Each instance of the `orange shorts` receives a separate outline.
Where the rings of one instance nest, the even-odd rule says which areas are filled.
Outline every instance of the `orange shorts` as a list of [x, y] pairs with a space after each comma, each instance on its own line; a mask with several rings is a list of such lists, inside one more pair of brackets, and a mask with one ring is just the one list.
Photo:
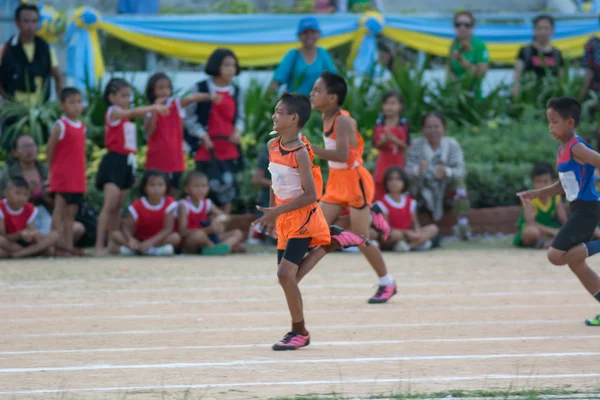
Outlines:
[[296, 238], [312, 238], [310, 247], [321, 245], [326, 245], [331, 242], [330, 229], [319, 205], [316, 202], [302, 208], [279, 215], [276, 221], [277, 245], [277, 250], [285, 250], [289, 239]]
[[360, 166], [350, 170], [344, 169], [330, 169], [329, 176], [325, 190], [325, 193], [321, 200], [322, 202], [339, 205], [345, 209], [351, 207], [361, 209], [371, 205], [373, 201], [374, 193], [374, 182], [372, 177], [368, 170], [362, 166]]

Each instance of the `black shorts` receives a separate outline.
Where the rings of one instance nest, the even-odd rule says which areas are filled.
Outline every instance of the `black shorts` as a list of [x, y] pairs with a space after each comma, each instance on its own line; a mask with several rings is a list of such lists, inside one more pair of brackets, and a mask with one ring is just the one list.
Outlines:
[[[218, 171], [215, 171], [214, 164], [212, 161], [196, 161], [196, 170], [208, 176], [210, 187], [210, 191], [207, 197], [218, 207], [222, 207], [232, 202], [239, 195], [239, 188], [236, 175], [238, 170], [239, 160], [218, 160]], [[219, 179], [214, 179], [215, 174], [219, 174], [219, 178], [227, 174], [231, 180], [230, 182], [219, 182]]]
[[293, 238], [289, 239], [285, 250], [278, 250], [277, 254], [278, 264], [279, 265], [283, 259], [284, 259], [294, 264], [299, 265], [309, 249], [312, 238]]
[[170, 188], [175, 188], [173, 189], [181, 190], [180, 183], [181, 183], [181, 179], [183, 172], [172, 172], [170, 173], [166, 173], [168, 184]]
[[55, 193], [55, 195], [59, 195], [65, 200], [68, 205], [80, 205], [83, 203], [84, 197], [84, 193], [62, 193], [58, 192], [60, 193]]
[[576, 200], [570, 204], [570, 214], [565, 224], [560, 228], [559, 232], [552, 242], [552, 247], [558, 250], [566, 251], [579, 244], [589, 241], [593, 238], [594, 232], [600, 221], [600, 201], [590, 201]]
[[133, 166], [128, 163], [129, 156], [111, 152], [108, 152], [103, 158], [101, 162], [97, 173], [95, 185], [97, 189], [102, 191], [106, 183], [113, 183], [121, 190], [131, 189], [134, 186], [135, 178]]

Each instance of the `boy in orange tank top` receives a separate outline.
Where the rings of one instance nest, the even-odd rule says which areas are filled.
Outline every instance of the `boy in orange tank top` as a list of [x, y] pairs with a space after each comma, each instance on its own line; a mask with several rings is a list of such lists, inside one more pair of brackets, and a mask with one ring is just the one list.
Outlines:
[[[374, 184], [372, 176], [363, 166], [364, 141], [357, 128], [356, 123], [347, 111], [340, 110], [347, 93], [347, 86], [343, 77], [326, 71], [317, 80], [310, 95], [312, 108], [322, 113], [324, 128], [324, 148], [312, 146], [315, 155], [328, 161], [330, 172], [324, 195], [319, 204], [328, 222], [333, 223], [345, 209], [349, 209], [350, 231], [368, 238], [371, 224], [371, 213], [370, 208], [374, 194]], [[379, 286], [377, 292], [369, 299], [369, 303], [384, 303], [397, 293], [397, 286], [387, 268], [379, 249], [366, 243], [358, 247], [379, 277]]]
[[[307, 140], [301, 137], [299, 131], [310, 118], [311, 110], [310, 101], [306, 96], [297, 94], [284, 94], [277, 104], [272, 118], [274, 123], [273, 129], [280, 135], [268, 142], [269, 160], [269, 170], [272, 176], [270, 208], [256, 207], [264, 214], [252, 224], [264, 224], [272, 237], [277, 237], [278, 261], [278, 278], [286, 297], [292, 320], [292, 329], [281, 341], [273, 345], [273, 350], [295, 350], [310, 344], [310, 335], [305, 326], [302, 299], [298, 283], [316, 264], [327, 253], [337, 248], [365, 244], [364, 238], [335, 227], [330, 228], [317, 201], [320, 196], [321, 185], [315, 184], [315, 180], [320, 181], [320, 169], [312, 164], [314, 156]], [[309, 255], [305, 257], [310, 248], [314, 248]], [[332, 245], [332, 236], [336, 241]]]

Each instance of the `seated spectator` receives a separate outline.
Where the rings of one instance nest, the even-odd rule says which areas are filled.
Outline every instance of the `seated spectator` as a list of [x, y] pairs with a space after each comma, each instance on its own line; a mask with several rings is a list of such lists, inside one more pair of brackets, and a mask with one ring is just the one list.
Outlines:
[[[28, 182], [30, 189], [30, 201], [37, 209], [35, 220], [36, 229], [44, 234], [48, 234], [52, 229], [52, 212], [54, 203], [53, 199], [49, 192], [48, 171], [46, 164], [38, 161], [38, 147], [33, 137], [29, 135], [21, 135], [13, 141], [12, 154], [13, 158], [9, 160], [5, 169], [0, 177], [0, 193], [3, 193], [7, 187], [10, 180], [14, 178], [20, 178]], [[76, 245], [86, 232], [83, 224], [77, 221], [73, 224], [73, 238]]]
[[[318, 14], [332, 14], [336, 12], [337, 8], [336, 0], [314, 0], [314, 4], [313, 13]], [[295, 5], [297, 10], [299, 10], [300, 4], [303, 1], [296, 1]]]
[[225, 226], [229, 219], [228, 215], [214, 205], [211, 200], [207, 198], [210, 189], [208, 179], [204, 174], [196, 171], [189, 174], [186, 179], [184, 190], [187, 196], [179, 202], [178, 213], [178, 230], [182, 238], [182, 249], [184, 253], [193, 254], [201, 253], [205, 255], [223, 255], [232, 252], [245, 252], [242, 242], [243, 236], [241, 231], [237, 229], [226, 231]]
[[404, 170], [397, 166], [393, 166], [386, 170], [383, 182], [386, 194], [383, 198], [375, 203], [373, 207], [374, 211], [383, 213], [388, 221], [391, 229], [389, 238], [386, 240], [373, 230], [371, 236], [379, 241], [381, 250], [391, 250], [399, 252], [406, 252], [412, 250], [427, 250], [432, 248], [434, 244], [439, 244], [439, 229], [434, 223], [421, 227], [417, 218], [417, 205], [415, 200], [405, 192], [408, 190], [408, 179]]
[[455, 233], [463, 240], [470, 240], [471, 234], [467, 216], [470, 206], [465, 181], [466, 173], [463, 152], [458, 142], [453, 138], [445, 137], [446, 123], [443, 115], [437, 112], [430, 112], [421, 119], [421, 127], [424, 137], [414, 140], [408, 152], [405, 172], [406, 171], [410, 180], [419, 205], [431, 213], [433, 220], [437, 222], [442, 218], [445, 205], [451, 205], [457, 217], [457, 223], [454, 228]]
[[219, 98], [220, 102], [206, 101], [201, 103], [193, 102], [186, 109], [184, 124], [186, 131], [186, 142], [195, 152], [196, 170], [208, 176], [211, 188], [210, 197], [215, 204], [229, 214], [231, 203], [239, 194], [238, 182], [235, 175], [243, 169], [242, 156], [240, 142], [245, 123], [244, 96], [238, 85], [233, 82], [233, 78], [239, 74], [240, 68], [237, 58], [230, 49], [216, 49], [209, 58], [205, 66], [205, 71], [209, 78], [196, 84], [192, 89], [192, 93], [208, 93]]
[[164, 256], [173, 255], [175, 246], [179, 245], [181, 239], [178, 233], [174, 232], [177, 203], [173, 198], [167, 195], [168, 187], [167, 176], [163, 173], [156, 170], [145, 171], [140, 184], [140, 198], [134, 201], [128, 208], [129, 215], [125, 219], [122, 224], [121, 230], [112, 232], [112, 238], [115, 243], [120, 246], [120, 250], [110, 249], [112, 253], [120, 252], [121, 255], [133, 255], [140, 254], [158, 256]]
[[[521, 214], [517, 223], [517, 233], [514, 238], [514, 245], [519, 247], [546, 248], [550, 246], [552, 240], [557, 234], [561, 226], [565, 223], [567, 218], [566, 211], [561, 201], [561, 197], [559, 195], [549, 198], [537, 198], [529, 202], [523, 204]], [[555, 180], [555, 175], [554, 170], [550, 164], [544, 163], [539, 163], [534, 166], [531, 176], [534, 190], [551, 185]]]
[[364, 12], [366, 7], [383, 13], [383, 0], [338, 0], [338, 11], [342, 13], [351, 12]]
[[[264, 144], [261, 148], [252, 178], [252, 183], [258, 190], [256, 205], [265, 208], [270, 207], [271, 185], [271, 175], [268, 169], [269, 159], [268, 147]], [[266, 233], [262, 233], [251, 227], [250, 234], [249, 243], [255, 244], [267, 241], [271, 243], [274, 241]], [[261, 217], [262, 213], [257, 210], [256, 211]]]
[[5, 190], [5, 197], [0, 203], [0, 257], [10, 257], [15, 258], [40, 255], [50, 256], [54, 254], [54, 246], [59, 240], [59, 235], [55, 230], [45, 234], [37, 230], [34, 222], [37, 211], [34, 205], [28, 201], [31, 193], [29, 185], [23, 178], [11, 178]]

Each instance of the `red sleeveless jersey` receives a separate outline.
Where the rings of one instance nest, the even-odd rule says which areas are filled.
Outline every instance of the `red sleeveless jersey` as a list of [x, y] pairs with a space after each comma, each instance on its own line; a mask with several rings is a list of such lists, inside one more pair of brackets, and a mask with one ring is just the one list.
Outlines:
[[407, 195], [402, 195], [399, 202], [394, 201], [387, 193], [382, 200], [376, 202], [376, 203], [388, 218], [389, 224], [393, 229], [406, 230], [410, 229], [412, 222], [412, 216], [416, 211], [416, 201]]
[[56, 122], [60, 127], [60, 132], [59, 141], [56, 145], [52, 162], [50, 169], [51, 174], [50, 191], [54, 193], [86, 193], [86, 128], [82, 121], [73, 122], [64, 116]]
[[137, 132], [136, 125], [127, 119], [122, 119], [110, 122], [110, 116], [113, 111], [120, 108], [120, 107], [112, 105], [107, 111], [105, 118], [105, 147], [111, 152], [119, 154], [126, 155], [133, 153], [137, 153]]
[[130, 205], [128, 209], [131, 215], [134, 219], [136, 223], [135, 230], [132, 235], [137, 239], [143, 241], [148, 239], [159, 233], [164, 227], [166, 215], [172, 212], [176, 209], [177, 205], [176, 201], [170, 196], [165, 196], [158, 205], [153, 205], [149, 204], [146, 198], [142, 197], [136, 200]]
[[26, 229], [28, 225], [32, 223], [37, 215], [38, 210], [36, 209], [34, 205], [28, 202], [19, 210], [12, 210], [8, 204], [7, 199], [3, 199], [0, 203], [0, 216], [4, 221], [5, 230], [6, 234], [12, 234]]
[[146, 169], [156, 169], [168, 173], [185, 171], [185, 159], [183, 145], [183, 118], [185, 114], [181, 107], [179, 99], [171, 98], [167, 104], [170, 112], [166, 115], [157, 114], [154, 134], [148, 138], [148, 149], [146, 161]]
[[211, 213], [212, 203], [210, 199], [202, 199], [197, 207], [195, 207], [190, 197], [188, 196], [180, 201], [185, 205], [187, 216], [187, 229], [199, 229], [203, 228], [202, 223], [208, 221], [210, 213]]

